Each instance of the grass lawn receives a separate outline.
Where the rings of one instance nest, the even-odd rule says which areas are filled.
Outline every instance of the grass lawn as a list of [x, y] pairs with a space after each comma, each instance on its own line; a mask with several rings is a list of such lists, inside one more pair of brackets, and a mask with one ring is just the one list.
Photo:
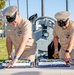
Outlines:
[[0, 38], [0, 60], [1, 60], [7, 59], [8, 56], [7, 55], [6, 44], [6, 40], [7, 39], [3, 38], [4, 39]]
[[[6, 46], [6, 39], [4, 38], [0, 38], [0, 64], [6, 59], [8, 59], [7, 51]], [[14, 47], [14, 45], [12, 48], [13, 51]]]

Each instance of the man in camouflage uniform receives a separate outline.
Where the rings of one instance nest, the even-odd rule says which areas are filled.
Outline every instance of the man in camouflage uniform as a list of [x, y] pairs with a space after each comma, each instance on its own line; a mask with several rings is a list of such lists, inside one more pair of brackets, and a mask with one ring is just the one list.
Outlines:
[[[16, 63], [18, 59], [30, 59], [32, 63], [33, 61], [34, 63], [35, 58], [36, 44], [35, 39], [34, 41], [34, 37], [32, 33], [32, 25], [29, 20], [25, 19], [23, 19], [17, 11], [19, 9], [15, 6], [9, 6], [11, 7], [7, 7], [3, 12], [3, 13], [6, 17], [7, 21], [6, 36], [6, 43], [8, 54], [8, 59], [12, 59], [12, 60], [8, 65], [8, 67], [12, 67], [14, 63]], [[14, 45], [15, 49], [15, 55], [13, 59], [12, 58], [12, 43]]]
[[69, 19], [70, 13], [71, 12], [66, 11], [62, 11], [60, 12], [59, 12], [55, 14], [55, 19], [56, 17], [57, 21], [54, 28], [54, 43], [55, 53], [58, 53], [58, 39], [59, 39], [61, 46], [61, 51], [60, 49], [59, 54], [60, 58], [62, 58], [66, 61], [65, 62], [71, 61], [70, 60], [72, 61], [73, 56], [74, 54], [73, 55], [74, 51], [73, 53], [74, 45], [74, 22], [73, 22]]

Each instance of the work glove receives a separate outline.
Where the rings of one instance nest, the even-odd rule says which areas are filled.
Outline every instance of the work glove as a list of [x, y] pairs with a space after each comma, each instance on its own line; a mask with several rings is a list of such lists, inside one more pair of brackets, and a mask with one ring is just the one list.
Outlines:
[[57, 52], [53, 54], [54, 59], [55, 58], [59, 58], [59, 52]]

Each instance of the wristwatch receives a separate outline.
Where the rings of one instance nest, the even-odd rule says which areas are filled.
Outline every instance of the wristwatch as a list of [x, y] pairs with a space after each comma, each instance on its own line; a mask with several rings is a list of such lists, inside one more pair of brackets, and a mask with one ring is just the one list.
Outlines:
[[65, 50], [66, 53], [69, 53], [69, 50]]
[[18, 59], [15, 55], [14, 58], [14, 59]]

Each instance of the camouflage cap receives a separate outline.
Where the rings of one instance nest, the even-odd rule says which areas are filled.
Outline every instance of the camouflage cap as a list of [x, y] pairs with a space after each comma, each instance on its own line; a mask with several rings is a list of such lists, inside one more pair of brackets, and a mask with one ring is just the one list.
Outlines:
[[56, 13], [54, 17], [58, 20], [65, 20], [70, 17], [70, 12], [66, 11], [63, 11]]
[[4, 17], [5, 16], [9, 16], [12, 17], [18, 9], [17, 6], [11, 6], [7, 7], [3, 12]]

